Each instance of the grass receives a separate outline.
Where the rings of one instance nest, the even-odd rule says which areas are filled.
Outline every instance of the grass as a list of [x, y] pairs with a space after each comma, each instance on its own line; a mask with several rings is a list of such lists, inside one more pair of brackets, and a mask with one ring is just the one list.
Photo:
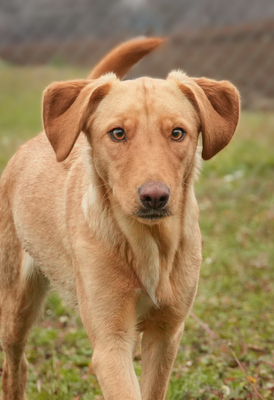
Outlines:
[[[227, 343], [232, 343], [235, 352], [251, 381], [266, 400], [274, 397], [274, 320], [273, 316], [274, 292], [274, 151], [274, 114], [253, 113], [243, 112], [238, 130], [231, 144], [222, 152], [204, 165], [196, 190], [201, 212], [200, 220], [203, 238], [203, 263], [198, 295], [193, 310], [196, 316], [215, 333], [215, 338], [206, 331], [196, 319], [189, 317], [172, 374], [167, 396], [167, 400], [246, 399], [257, 399], [255, 394], [235, 360]], [[101, 393], [90, 363], [92, 350], [80, 320], [72, 311], [67, 309], [56, 293], [52, 292], [46, 306], [44, 317], [32, 330], [26, 351], [30, 363], [27, 393], [29, 400], [66, 399], [83, 400], [101, 399]], [[86, 77], [87, 71], [52, 66], [20, 68], [0, 65], [0, 174], [10, 157], [20, 144], [41, 130], [41, 92], [50, 81]], [[141, 360], [135, 359], [136, 372], [140, 376]], [[0, 363], [4, 354], [0, 353]]]

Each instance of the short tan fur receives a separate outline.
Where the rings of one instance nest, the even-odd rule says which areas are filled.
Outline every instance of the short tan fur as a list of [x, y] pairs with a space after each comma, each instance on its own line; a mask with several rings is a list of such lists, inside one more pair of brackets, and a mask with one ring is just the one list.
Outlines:
[[[197, 149], [199, 132], [202, 134], [204, 160], [212, 157], [229, 143], [237, 126], [239, 115], [239, 95], [232, 83], [201, 78], [190, 78], [180, 71], [171, 72], [166, 80], [145, 77], [134, 80], [120, 80], [135, 62], [163, 42], [157, 38], [140, 38], [120, 46], [108, 55], [96, 66], [88, 79], [53, 83], [45, 90], [43, 101], [43, 118], [45, 131], [22, 146], [8, 164], [0, 181], [0, 320], [2, 345], [5, 352], [2, 381], [2, 400], [24, 400], [27, 377], [27, 362], [23, 352], [28, 333], [40, 310], [51, 283], [70, 304], [78, 309], [93, 348], [93, 367], [106, 400], [164, 400], [169, 378], [187, 316], [192, 306], [197, 289], [201, 259], [201, 239], [198, 221], [199, 213], [194, 191], [194, 184], [200, 165], [200, 154]], [[139, 339], [142, 333], [142, 374], [140, 387], [134, 371], [132, 359]]]

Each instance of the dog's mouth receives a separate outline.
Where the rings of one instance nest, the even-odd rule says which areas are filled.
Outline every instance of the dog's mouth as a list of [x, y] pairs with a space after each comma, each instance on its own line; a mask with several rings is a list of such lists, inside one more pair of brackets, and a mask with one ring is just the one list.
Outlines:
[[161, 219], [172, 215], [168, 207], [165, 208], [157, 210], [153, 209], [149, 209], [143, 208], [134, 213], [134, 216], [149, 221], [156, 221]]

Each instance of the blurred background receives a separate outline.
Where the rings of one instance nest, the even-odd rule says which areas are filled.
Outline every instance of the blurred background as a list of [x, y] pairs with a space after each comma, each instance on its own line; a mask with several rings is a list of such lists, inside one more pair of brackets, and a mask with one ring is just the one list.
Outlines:
[[[0, 175], [11, 156], [22, 143], [42, 130], [41, 117], [41, 99], [44, 88], [54, 80], [85, 78], [94, 64], [115, 45], [132, 37], [143, 35], [169, 37], [167, 42], [133, 68], [128, 77], [144, 75], [164, 78], [171, 69], [183, 69], [188, 75], [231, 80], [241, 92], [243, 110], [240, 123], [234, 138], [226, 149], [204, 165], [196, 190], [201, 212], [201, 225], [203, 240], [203, 264], [198, 295], [193, 309], [194, 315], [188, 319], [172, 375], [167, 398], [171, 400], [194, 399], [258, 399], [251, 382], [266, 400], [274, 398], [274, 245], [274, 0], [268, 0], [57, 0], [0, 0]], [[90, 361], [92, 351], [79, 318], [63, 304], [57, 294], [53, 292], [47, 304], [44, 318], [32, 332], [27, 350], [30, 365], [28, 399], [32, 400], [63, 399], [86, 400], [102, 398]], [[228, 342], [232, 343], [246, 375], [239, 368]], [[140, 375], [141, 362], [138, 354], [135, 360], [136, 372]], [[0, 351], [0, 362], [4, 357]]]
[[0, 59], [19, 65], [38, 65], [67, 63], [74, 65], [91, 67], [106, 51], [121, 41], [137, 35], [160, 35], [171, 37], [170, 42], [156, 54], [138, 68], [138, 74], [150, 74], [164, 77], [169, 70], [175, 68], [183, 68], [187, 73], [197, 76], [209, 76], [218, 79], [230, 79], [238, 86], [242, 94], [243, 107], [269, 109], [273, 107], [274, 85], [273, 73], [274, 67], [273, 47], [274, 33], [274, 2], [270, 0], [232, 0], [228, 1], [216, 0], [175, 0], [171, 1], [159, 0], [48, 0], [1, 0], [0, 9]]

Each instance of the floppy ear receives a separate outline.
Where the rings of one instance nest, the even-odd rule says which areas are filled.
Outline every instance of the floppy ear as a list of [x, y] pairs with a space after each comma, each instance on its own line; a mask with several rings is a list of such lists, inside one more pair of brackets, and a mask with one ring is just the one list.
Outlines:
[[43, 102], [43, 121], [46, 134], [56, 154], [57, 161], [62, 161], [66, 159], [70, 153], [80, 133], [84, 127], [88, 114], [94, 111], [101, 100], [106, 96], [110, 89], [111, 83], [105, 78], [98, 80], [81, 80], [62, 82], [55, 82], [48, 86], [44, 93]]
[[[237, 90], [229, 81], [217, 81], [205, 78], [190, 78], [180, 72], [181, 78], [179, 84], [180, 88], [195, 108], [200, 118], [200, 129], [202, 133], [203, 148], [202, 155], [203, 159], [207, 160], [211, 158], [226, 146], [230, 141], [236, 129], [239, 118], [240, 98]], [[179, 73], [170, 74], [178, 81]]]

